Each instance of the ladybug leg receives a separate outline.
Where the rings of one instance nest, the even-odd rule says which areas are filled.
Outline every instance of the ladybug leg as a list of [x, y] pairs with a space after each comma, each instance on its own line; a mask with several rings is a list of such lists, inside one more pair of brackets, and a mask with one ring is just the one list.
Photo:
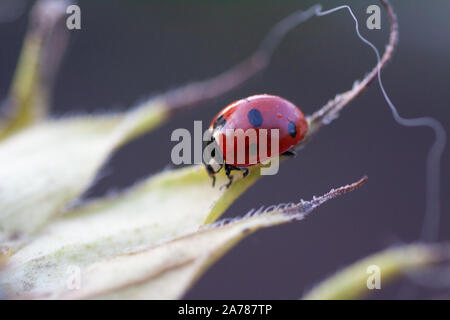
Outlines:
[[231, 165], [225, 164], [225, 172], [229, 180], [229, 182], [226, 186], [226, 188], [229, 188], [233, 181], [233, 177], [231, 174], [232, 171], [244, 171], [243, 174], [243, 178], [247, 177], [249, 173], [249, 169], [246, 167], [236, 167]]
[[249, 169], [246, 167], [239, 167], [231, 166], [230, 164], [229, 168], [230, 166], [230, 171], [244, 171], [243, 174], [243, 178], [245, 178], [249, 173]]
[[215, 175], [216, 173], [214, 171], [212, 166], [210, 165], [205, 165], [206, 170], [208, 174], [212, 179], [212, 187], [216, 186], [215, 185], [216, 179]]
[[249, 169], [246, 167], [235, 167], [237, 168], [233, 168], [233, 170], [241, 171], [245, 171], [243, 173], [243, 178], [247, 177], [249, 173]]
[[232, 177], [231, 172], [233, 168], [231, 165], [225, 164], [225, 171], [226, 175], [229, 180], [229, 182], [225, 185], [223, 186], [226, 187], [228, 189], [231, 185], [233, 181], [233, 175]]
[[288, 150], [286, 151], [281, 155], [283, 155], [289, 157], [296, 157], [297, 153], [293, 150]]

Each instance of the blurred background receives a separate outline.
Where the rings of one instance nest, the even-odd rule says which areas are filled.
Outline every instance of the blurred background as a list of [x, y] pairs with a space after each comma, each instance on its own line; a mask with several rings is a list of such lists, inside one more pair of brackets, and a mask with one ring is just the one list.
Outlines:
[[[425, 160], [434, 138], [431, 129], [400, 127], [393, 119], [377, 83], [373, 84], [343, 111], [340, 118], [322, 130], [296, 158], [284, 162], [277, 175], [264, 177], [229, 208], [224, 217], [243, 215], [252, 208], [283, 202], [293, 202], [327, 192], [330, 188], [350, 183], [367, 174], [370, 180], [364, 187], [322, 206], [306, 220], [262, 230], [243, 241], [212, 266], [187, 294], [186, 299], [295, 299], [319, 281], [360, 258], [389, 246], [419, 240], [425, 209]], [[187, 83], [216, 75], [249, 56], [274, 24], [296, 10], [309, 8], [315, 1], [124, 1], [79, 0], [82, 30], [72, 31], [68, 49], [57, 78], [52, 113], [55, 117], [84, 113], [109, 112], [128, 109], [150, 96]], [[175, 128], [187, 128], [193, 132], [193, 120], [203, 120], [205, 127], [217, 112], [231, 101], [258, 93], [279, 95], [295, 103], [308, 115], [316, 110], [336, 94], [346, 90], [376, 64], [374, 53], [356, 37], [353, 21], [347, 11], [341, 11], [328, 16], [313, 18], [289, 33], [277, 50], [269, 67], [236, 90], [178, 115], [162, 127], [132, 142], [114, 154], [102, 171], [101, 178], [87, 193], [86, 197], [100, 196], [112, 190], [120, 190], [147, 176], [171, 166], [170, 154], [173, 144], [169, 135]], [[400, 43], [393, 59], [383, 71], [384, 84], [393, 102], [404, 117], [434, 116], [450, 131], [450, 2], [445, 0], [425, 1], [413, 0], [407, 1], [391, 0], [400, 24]], [[1, 0], [0, 9], [0, 98], [5, 96], [16, 65], [27, 23], [27, 13], [34, 1]], [[369, 298], [436, 298], [444, 296], [450, 287], [436, 290], [414, 284], [407, 278], [385, 287], [382, 279], [382, 289], [372, 293]], [[388, 39], [388, 20], [382, 8], [382, 30], [368, 30], [365, 26], [367, 6], [380, 3], [372, 1], [321, 1], [325, 9], [349, 3], [359, 19], [362, 33], [382, 51]], [[450, 211], [450, 148], [446, 148], [442, 162], [442, 214], [440, 240], [449, 240]]]

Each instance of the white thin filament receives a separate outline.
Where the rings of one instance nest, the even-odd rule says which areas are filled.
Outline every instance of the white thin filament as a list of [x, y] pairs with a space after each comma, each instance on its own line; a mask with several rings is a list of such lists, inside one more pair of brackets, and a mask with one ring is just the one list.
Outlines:
[[[385, 89], [381, 79], [381, 68], [378, 68], [377, 73], [378, 82], [383, 95], [392, 112], [393, 117], [396, 122], [402, 126], [413, 127], [423, 126], [431, 128], [434, 132], [435, 136], [434, 142], [428, 153], [426, 168], [426, 207], [424, 219], [422, 227], [421, 239], [425, 241], [436, 241], [439, 235], [440, 213], [441, 209], [440, 200], [440, 171], [442, 154], [445, 148], [446, 140], [446, 132], [440, 122], [433, 118], [427, 117], [412, 118], [408, 119], [400, 116], [397, 109], [389, 97]], [[373, 49], [376, 55], [378, 65], [382, 64], [378, 49], [369, 41], [360, 34], [358, 21], [349, 5], [343, 5], [329, 10], [323, 11], [320, 5], [316, 12], [316, 16], [324, 16], [342, 9], [347, 9], [355, 22], [355, 28], [358, 38]]]

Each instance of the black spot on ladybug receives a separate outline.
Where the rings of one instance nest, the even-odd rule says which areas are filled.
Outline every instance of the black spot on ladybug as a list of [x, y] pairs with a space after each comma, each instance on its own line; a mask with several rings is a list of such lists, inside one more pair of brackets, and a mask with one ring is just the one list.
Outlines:
[[223, 115], [222, 115], [218, 117], [215, 121], [213, 125], [213, 129], [216, 129], [217, 127], [221, 127], [225, 125], [226, 121], [226, 120]]
[[251, 125], [258, 127], [262, 125], [263, 119], [262, 115], [260, 111], [256, 109], [251, 109], [248, 113], [248, 119]]
[[295, 138], [297, 134], [297, 129], [295, 123], [291, 121], [290, 123], [289, 121], [288, 127], [288, 131], [289, 135], [293, 138]]

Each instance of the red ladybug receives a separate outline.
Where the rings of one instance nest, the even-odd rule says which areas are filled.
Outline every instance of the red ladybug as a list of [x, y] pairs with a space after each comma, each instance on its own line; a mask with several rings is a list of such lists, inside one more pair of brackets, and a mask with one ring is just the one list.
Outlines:
[[[248, 175], [249, 171], [248, 167], [261, 162], [271, 157], [282, 154], [287, 155], [294, 155], [292, 148], [304, 138], [308, 129], [308, 123], [302, 111], [292, 103], [278, 96], [260, 94], [233, 102], [216, 115], [209, 127], [210, 136], [204, 148], [211, 146], [211, 157], [203, 161], [208, 172], [213, 179], [213, 187], [215, 182], [215, 176], [224, 166], [229, 182], [226, 187], [230, 186], [234, 177], [230, 174], [232, 170], [244, 171], [244, 178]], [[271, 129], [279, 129], [278, 154], [271, 155]], [[238, 135], [244, 138], [245, 143], [241, 143], [241, 149], [238, 149]], [[245, 133], [250, 133], [254, 132], [257, 140], [251, 140], [250, 135], [241, 135]], [[267, 157], [260, 157], [260, 150], [267, 150]], [[260, 136], [260, 129], [266, 129], [267, 139], [264, 135]], [[246, 155], [241, 155], [244, 150]], [[219, 156], [215, 151], [219, 151]]]

